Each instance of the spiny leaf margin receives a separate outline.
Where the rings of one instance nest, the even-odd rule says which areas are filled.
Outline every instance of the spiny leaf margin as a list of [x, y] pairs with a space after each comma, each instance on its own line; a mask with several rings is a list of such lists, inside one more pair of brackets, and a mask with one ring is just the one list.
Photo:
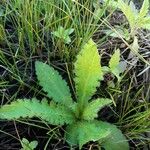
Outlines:
[[144, 0], [141, 8], [139, 14], [138, 19], [142, 20], [148, 13], [149, 9], [149, 0]]
[[74, 116], [72, 112], [68, 109], [65, 108], [67, 107], [59, 104], [51, 103], [52, 104], [48, 104], [46, 100], [44, 100], [41, 102], [40, 102], [35, 98], [31, 99], [33, 100], [25, 99], [19, 99], [9, 104], [5, 105], [0, 108], [0, 118], [2, 119], [13, 120], [24, 118], [28, 118], [37, 117], [53, 125], [64, 125], [65, 123], [68, 124], [72, 123], [74, 120]]
[[135, 16], [136, 16], [135, 12], [134, 14], [130, 6], [122, 0], [118, 0], [118, 6], [124, 14], [129, 22], [131, 29], [134, 28], [135, 23], [136, 19]]
[[48, 97], [52, 98], [55, 102], [58, 102], [67, 106], [69, 106], [73, 104], [69, 88], [67, 85], [66, 81], [62, 79], [63, 78], [59, 75], [58, 71], [54, 70], [54, 68], [46, 64], [39, 61], [36, 61], [35, 64], [36, 73], [39, 83], [43, 88], [44, 91], [47, 92]]
[[84, 109], [82, 118], [86, 120], [92, 120], [97, 117], [98, 117], [98, 111], [101, 111], [99, 110], [106, 106], [112, 103], [112, 100], [107, 98], [98, 98], [100, 99], [92, 100], [93, 101], [89, 103], [85, 109]]
[[96, 90], [96, 87], [98, 87], [100, 83], [98, 81], [103, 79], [103, 75], [100, 63], [100, 56], [98, 53], [98, 51], [96, 45], [91, 38], [84, 46], [81, 50], [77, 57], [77, 61], [75, 63], [75, 69], [74, 71], [76, 76], [74, 80], [75, 80], [76, 89], [77, 97], [78, 101], [80, 106], [83, 107], [84, 104], [87, 104], [88, 100], [89, 100]]

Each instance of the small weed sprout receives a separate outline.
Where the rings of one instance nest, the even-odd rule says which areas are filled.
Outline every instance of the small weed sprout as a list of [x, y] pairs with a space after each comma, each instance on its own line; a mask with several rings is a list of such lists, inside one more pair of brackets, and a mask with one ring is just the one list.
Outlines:
[[110, 29], [104, 30], [104, 34], [105, 33], [110, 36], [115, 37], [120, 37], [120, 36], [128, 41], [132, 38], [135, 40], [138, 30], [139, 29], [146, 29], [150, 30], [150, 24], [149, 7], [149, 0], [144, 0], [143, 3], [143, 4], [140, 10], [136, 9], [136, 7], [135, 5], [131, 0], [129, 4], [128, 3], [123, 1], [124, 0], [118, 0], [118, 2], [116, 1], [110, 0], [109, 2], [109, 4], [107, 0], [105, 0], [104, 3], [104, 4], [107, 3], [110, 5], [110, 7], [115, 7], [115, 9], [119, 8], [122, 11], [129, 23], [130, 29], [130, 33], [128, 29], [122, 26], [114, 26], [114, 31]]
[[24, 138], [21, 140], [22, 148], [19, 150], [33, 150], [37, 147], [38, 143], [37, 141], [33, 141], [29, 142], [26, 138]]
[[138, 29], [142, 29], [140, 28], [146, 29], [150, 29], [150, 16], [148, 15], [149, 9], [149, 0], [144, 0], [143, 3], [142, 7], [141, 7], [140, 11], [137, 10], [133, 2], [131, 1], [129, 5], [122, 0], [119, 0], [118, 2], [118, 6], [124, 14], [126, 17], [128, 21], [130, 26], [130, 31], [131, 29], [130, 33], [133, 38], [136, 34]]
[[52, 33], [54, 36], [55, 37], [61, 39], [59, 40], [63, 40], [61, 41], [65, 43], [65, 44], [69, 44], [71, 42], [70, 35], [71, 34], [75, 31], [73, 30], [75, 29], [71, 28], [66, 29], [61, 26], [59, 26], [57, 31], [52, 32]]

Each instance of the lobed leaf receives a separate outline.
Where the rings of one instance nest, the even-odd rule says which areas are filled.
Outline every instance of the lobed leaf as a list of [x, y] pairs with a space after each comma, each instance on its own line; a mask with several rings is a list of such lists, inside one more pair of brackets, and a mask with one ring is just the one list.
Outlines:
[[102, 70], [101, 68], [100, 61], [100, 57], [95, 43], [90, 39], [87, 44], [86, 43], [77, 57], [77, 60], [75, 64], [75, 76], [76, 74], [75, 80], [77, 96], [79, 104], [80, 107], [84, 107], [84, 104], [87, 104], [88, 100], [89, 100], [96, 90], [96, 87], [99, 86], [99, 80], [102, 80], [103, 78]]
[[148, 14], [149, 8], [149, 0], [144, 0], [142, 7], [140, 10], [139, 14], [138, 19], [142, 19], [141, 20]]
[[82, 115], [83, 119], [88, 120], [92, 120], [97, 117], [98, 117], [98, 114], [97, 114], [99, 110], [108, 105], [113, 102], [112, 101], [111, 99], [104, 98], [100, 98], [95, 100], [94, 100], [88, 104], [86, 108], [85, 108], [83, 112], [83, 117]]
[[0, 109], [0, 118], [3, 119], [12, 120], [12, 119], [29, 118], [36, 117], [41, 118], [41, 119], [46, 121], [51, 124], [56, 125], [62, 125], [66, 123], [68, 124], [73, 122], [74, 120], [74, 116], [71, 111], [64, 106], [63, 105], [52, 103], [54, 104], [49, 104], [45, 101], [40, 102], [36, 99], [34, 98], [31, 100], [26, 99], [20, 100], [20, 99], [11, 103], [12, 104], [2, 106]]
[[150, 30], [150, 17], [147, 17], [143, 18], [139, 25], [140, 28], [141, 26], [141, 28]]
[[44, 91], [47, 92], [48, 97], [52, 98], [55, 102], [58, 102], [67, 106], [71, 106], [73, 102], [71, 96], [69, 88], [67, 85], [66, 81], [62, 79], [62, 78], [56, 70], [48, 65], [44, 63], [37, 61], [36, 60], [35, 66], [36, 70], [36, 74], [39, 81], [39, 83], [43, 88]]
[[135, 5], [131, 0], [129, 4], [129, 5], [131, 9], [135, 16], [136, 18], [138, 15], [138, 8], [137, 10]]
[[136, 19], [136, 15], [138, 14], [134, 13], [136, 12], [132, 10], [131, 7], [132, 6], [130, 6], [122, 0], [119, 0], [118, 2], [118, 6], [124, 14], [129, 22], [131, 29], [134, 27]]
[[109, 128], [105, 128], [105, 126], [101, 126], [101, 123], [97, 121], [90, 122], [84, 121], [80, 121], [82, 122], [78, 122], [75, 124], [70, 125], [67, 127], [66, 134], [66, 138], [67, 142], [71, 145], [79, 145], [80, 150], [81, 149], [83, 145], [90, 141], [97, 141], [104, 138], [108, 137], [110, 135], [110, 131]]

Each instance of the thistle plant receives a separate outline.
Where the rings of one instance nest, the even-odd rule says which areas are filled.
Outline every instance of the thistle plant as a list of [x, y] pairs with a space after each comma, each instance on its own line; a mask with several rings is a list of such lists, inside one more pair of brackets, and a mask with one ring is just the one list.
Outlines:
[[119, 25], [120, 26], [115, 25], [114, 28], [114, 30], [110, 29], [104, 30], [103, 32], [110, 36], [115, 37], [121, 38], [120, 37], [120, 36], [126, 40], [129, 41], [132, 37], [135, 41], [137, 38], [136, 36], [138, 32], [138, 29], [146, 29], [150, 30], [150, 21], [149, 8], [149, 4], [150, 6], [149, 0], [144, 0], [142, 6], [140, 10], [137, 9], [135, 5], [132, 1], [128, 2], [129, 1], [120, 0], [116, 1], [112, 0], [104, 0], [104, 4], [108, 3], [110, 7], [114, 9], [114, 10], [118, 8], [122, 11], [126, 18], [129, 24], [130, 30], [130, 32], [126, 27]]
[[[70, 146], [79, 145], [80, 150], [83, 145], [90, 141], [98, 141], [101, 147], [102, 147], [106, 150], [120, 150], [120, 148], [123, 150], [129, 150], [129, 145], [126, 138], [122, 133], [115, 125], [94, 119], [98, 117], [98, 113], [100, 109], [111, 104], [112, 100], [108, 98], [102, 98], [92, 99], [92, 97], [96, 91], [96, 88], [100, 85], [100, 81], [103, 80], [103, 70], [100, 64], [100, 56], [97, 49], [96, 44], [90, 39], [83, 47], [77, 57], [77, 59], [74, 65], [75, 67], [74, 72], [75, 76], [74, 81], [75, 82], [76, 98], [74, 101], [72, 97], [68, 86], [66, 82], [59, 74], [54, 68], [44, 63], [37, 61], [35, 63], [36, 73], [39, 83], [43, 87], [43, 91], [47, 92], [47, 96], [51, 99], [50, 103], [46, 98], [40, 101], [35, 98], [29, 99], [19, 99], [3, 106], [0, 109], [0, 118], [9, 120], [16, 119], [37, 117], [45, 121], [50, 124], [55, 125], [66, 125], [65, 137]], [[114, 71], [116, 66], [112, 67]], [[115, 63], [115, 57], [113, 57]], [[117, 60], [118, 63], [118, 57]], [[110, 64], [113, 65], [113, 63]]]
[[128, 21], [130, 26], [130, 31], [131, 29], [130, 33], [133, 38], [136, 34], [138, 29], [142, 29], [140, 28], [146, 29], [150, 29], [150, 16], [148, 15], [149, 9], [149, 0], [144, 0], [143, 3], [143, 4], [140, 10], [137, 10], [133, 2], [131, 1], [129, 4], [129, 5], [122, 0], [118, 0], [118, 6], [124, 14], [126, 17]]

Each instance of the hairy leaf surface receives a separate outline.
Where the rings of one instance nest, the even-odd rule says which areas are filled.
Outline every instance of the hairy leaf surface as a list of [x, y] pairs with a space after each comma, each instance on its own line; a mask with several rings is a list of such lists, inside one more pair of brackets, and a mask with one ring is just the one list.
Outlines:
[[99, 110], [106, 106], [107, 104], [108, 106], [111, 102], [112, 104], [112, 100], [105, 98], [100, 98], [95, 100], [94, 100], [88, 104], [86, 108], [84, 109], [83, 114], [83, 119], [88, 120], [92, 120], [97, 117], [98, 117], [98, 114], [97, 114]]
[[135, 16], [138, 14], [134, 13], [134, 12], [131, 8], [131, 6], [130, 6], [122, 0], [119, 0], [118, 3], [120, 5], [118, 5], [121, 10], [124, 14], [129, 22], [131, 28], [133, 28], [135, 24], [136, 18]]
[[106, 122], [101, 122], [101, 126], [105, 126], [105, 128], [108, 128], [111, 132], [110, 136], [109, 136], [103, 140], [100, 140], [100, 144], [104, 149], [105, 147], [105, 150], [129, 150], [129, 145], [127, 140], [123, 134], [122, 134], [121, 130], [119, 130], [116, 126]]
[[7, 105], [2, 106], [0, 109], [0, 118], [3, 119], [8, 119], [8, 120], [24, 118], [29, 117], [27, 118], [37, 117], [48, 122], [49, 123], [55, 125], [62, 125], [66, 123], [71, 123], [74, 121], [74, 117], [71, 111], [70, 111], [64, 106], [58, 104], [52, 103], [54, 104], [49, 104], [45, 101], [40, 102], [34, 98], [35, 99], [30, 100], [26, 99], [22, 100], [18, 100]]
[[90, 39], [86, 45], [85, 43], [85, 45], [77, 57], [77, 60], [75, 64], [75, 75], [76, 75], [75, 79], [77, 96], [79, 104], [81, 107], [88, 102], [88, 101], [94, 93], [96, 91], [96, 87], [100, 85], [99, 80], [101, 80], [103, 79], [102, 70], [100, 64], [100, 56], [99, 56], [97, 48], [95, 43], [91, 40]]
[[75, 124], [69, 125], [66, 131], [66, 138], [67, 142], [71, 145], [79, 145], [80, 150], [81, 149], [83, 145], [90, 141], [97, 141], [101, 139], [105, 138], [110, 135], [110, 131], [109, 128], [105, 128], [105, 126], [101, 126], [101, 123], [97, 121], [88, 122], [86, 121], [81, 121], [83, 122], [78, 122]]
[[72, 100], [69, 88], [66, 83], [59, 74], [58, 72], [48, 65], [44, 63], [38, 61], [37, 60], [35, 65], [36, 70], [36, 74], [39, 81], [39, 84], [42, 86], [44, 91], [47, 92], [48, 96], [54, 100], [56, 102], [62, 103], [63, 104], [67, 106], [70, 106], [72, 104]]
[[147, 17], [143, 18], [139, 25], [139, 27], [150, 30], [150, 17]]
[[149, 0], [144, 0], [142, 7], [140, 10], [139, 17], [137, 18], [142, 19], [147, 15], [147, 14], [149, 10]]

